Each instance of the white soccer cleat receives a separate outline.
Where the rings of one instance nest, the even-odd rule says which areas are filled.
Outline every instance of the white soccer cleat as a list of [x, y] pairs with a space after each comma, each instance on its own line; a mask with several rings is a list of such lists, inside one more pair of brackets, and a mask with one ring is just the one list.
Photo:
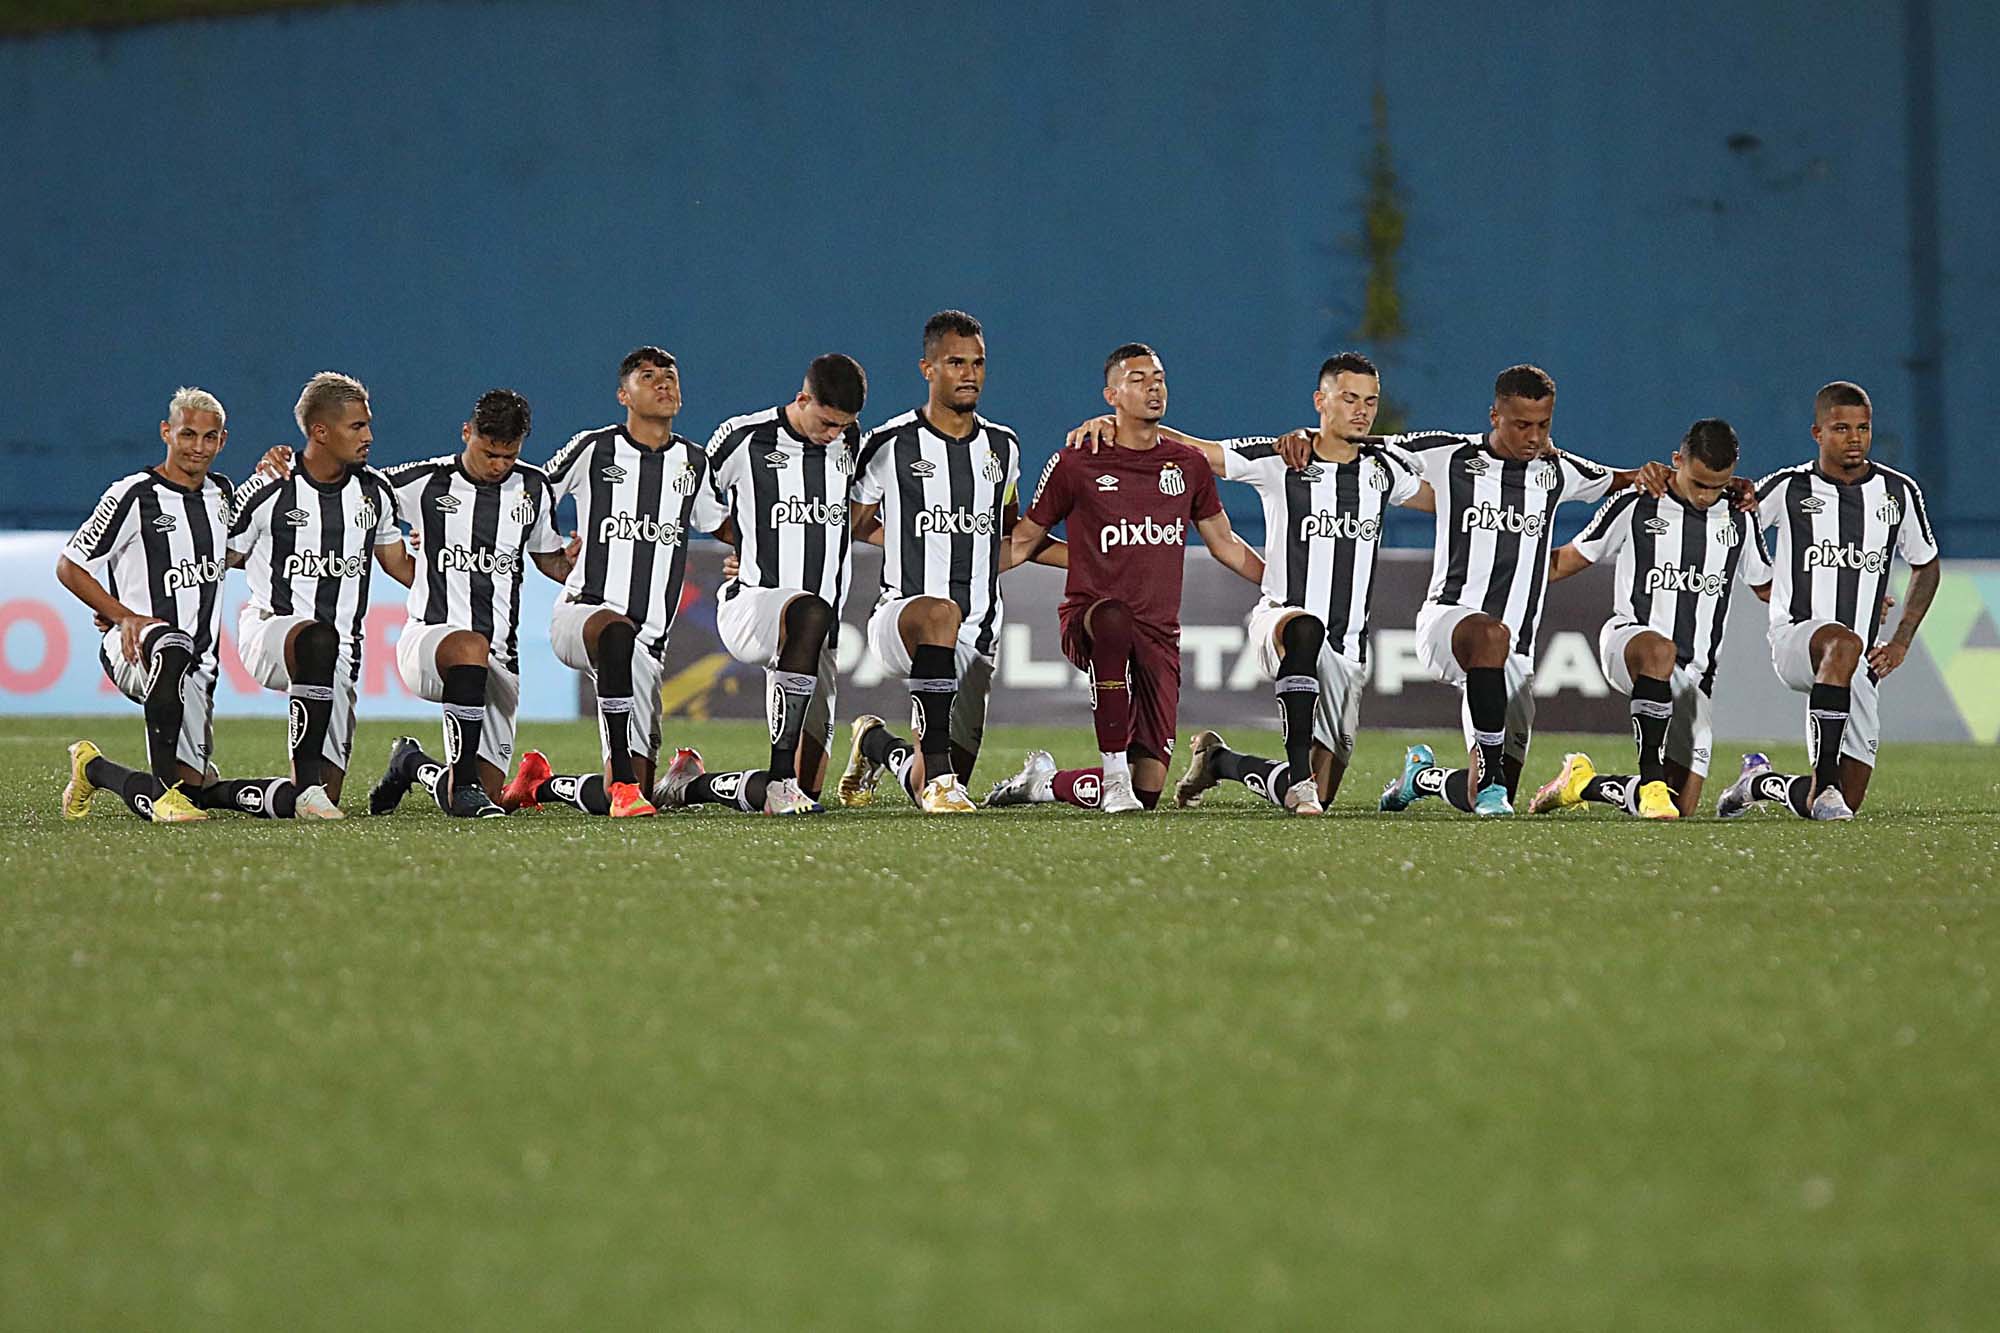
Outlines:
[[687, 790], [694, 780], [705, 773], [705, 767], [699, 752], [692, 748], [679, 748], [652, 792], [652, 802], [657, 809], [685, 809]]
[[315, 784], [298, 792], [295, 798], [295, 820], [337, 820], [345, 818], [344, 812], [332, 800], [323, 785]]
[[768, 815], [801, 815], [823, 813], [823, 807], [803, 791], [796, 779], [789, 778], [771, 781], [768, 785], [764, 802], [764, 813]]
[[1014, 775], [995, 784], [985, 803], [989, 808], [1054, 802], [1055, 798], [1052, 785], [1057, 767], [1052, 755], [1044, 750], [1034, 750], [1028, 754], [1023, 768]]
[[1772, 766], [1765, 754], [1753, 752], [1743, 755], [1739, 778], [1720, 794], [1715, 811], [1719, 818], [1726, 820], [1738, 818], [1761, 802], [1755, 791], [1758, 780], [1772, 772]]
[[929, 780], [922, 789], [919, 802], [920, 809], [926, 813], [976, 813], [978, 808], [963, 787], [955, 773], [948, 773]]
[[1845, 801], [1842, 791], [1837, 787], [1827, 787], [1815, 795], [1810, 808], [1812, 819], [1816, 821], [1847, 821], [1855, 818], [1854, 813]]
[[1115, 814], [1141, 812], [1146, 808], [1134, 791], [1131, 775], [1127, 773], [1121, 774], [1105, 773], [1101, 781], [1099, 807], [1102, 813]]
[[1294, 815], [1307, 816], [1318, 816], [1324, 814], [1324, 808], [1319, 798], [1316, 779], [1306, 778], [1294, 784], [1285, 791], [1283, 798], [1284, 807]]

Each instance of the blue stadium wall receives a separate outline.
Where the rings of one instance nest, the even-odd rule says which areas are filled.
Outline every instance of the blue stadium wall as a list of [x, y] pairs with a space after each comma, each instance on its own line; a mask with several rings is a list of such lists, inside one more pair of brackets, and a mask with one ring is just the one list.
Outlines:
[[1426, 5], [869, 7], [408, 3], [0, 42], [0, 312], [1, 527], [75, 524], [108, 476], [152, 460], [163, 401], [181, 381], [214, 388], [232, 408], [231, 472], [287, 437], [298, 384], [323, 366], [355, 372], [375, 390], [380, 462], [444, 451], [480, 389], [511, 383], [537, 405], [533, 458], [614, 415], [612, 365], [632, 343], [657, 340], [683, 358], [686, 434], [789, 395], [813, 353], [846, 349], [872, 372], [871, 421], [918, 401], [917, 329], [940, 306], [974, 310], [990, 331], [989, 414], [1021, 428], [1033, 459], [1097, 404], [1101, 356], [1123, 339], [1155, 342], [1171, 371], [1172, 420], [1203, 434], [1274, 429], [1305, 420], [1314, 366], [1353, 338], [1364, 266], [1356, 244], [1377, 81], [1408, 222], [1400, 284], [1410, 335], [1387, 354], [1388, 388], [1420, 426], [1479, 427], [1497, 367], [1532, 358], [1560, 379], [1559, 440], [1610, 462], [1663, 454], [1695, 416], [1735, 420], [1757, 471], [1804, 457], [1811, 389], [1832, 376], [1856, 377], [1876, 395], [1880, 453], [1925, 480], [1949, 555], [2000, 555], [2000, 492], [1975, 469], [1994, 410], [2000, 154], [1987, 78], [2000, 64], [2000, 11], [1985, 3], [1565, 5], [1510, 10], [1454, 0]]

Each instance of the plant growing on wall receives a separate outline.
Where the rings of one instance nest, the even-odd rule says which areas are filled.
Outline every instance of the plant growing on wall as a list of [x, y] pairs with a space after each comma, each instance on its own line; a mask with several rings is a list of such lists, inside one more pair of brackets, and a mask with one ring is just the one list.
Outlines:
[[[1376, 362], [1386, 367], [1394, 358], [1396, 347], [1408, 333], [1399, 281], [1398, 254], [1405, 238], [1406, 214], [1390, 148], [1386, 90], [1378, 83], [1371, 98], [1373, 139], [1365, 169], [1360, 245], [1366, 264], [1361, 315], [1353, 335]], [[1392, 394], [1383, 394], [1376, 429], [1382, 433], [1399, 433], [1407, 428], [1406, 412]]]

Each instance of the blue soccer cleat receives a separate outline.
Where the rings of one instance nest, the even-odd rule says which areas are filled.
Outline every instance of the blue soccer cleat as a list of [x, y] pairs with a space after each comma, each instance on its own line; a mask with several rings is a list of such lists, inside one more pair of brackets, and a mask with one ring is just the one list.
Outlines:
[[1401, 812], [1421, 796], [1415, 785], [1416, 775], [1425, 770], [1436, 767], [1435, 755], [1430, 746], [1421, 743], [1407, 748], [1405, 763], [1399, 777], [1391, 781], [1385, 788], [1378, 803], [1378, 811], [1393, 813]]
[[1504, 785], [1496, 783], [1481, 788], [1475, 797], [1472, 812], [1479, 817], [1511, 816], [1515, 813], [1508, 793]]

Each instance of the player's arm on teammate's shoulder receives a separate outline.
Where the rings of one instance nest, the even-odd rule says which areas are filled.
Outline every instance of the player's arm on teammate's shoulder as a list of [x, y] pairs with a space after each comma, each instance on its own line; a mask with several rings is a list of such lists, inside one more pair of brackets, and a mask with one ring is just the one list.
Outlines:
[[263, 476], [278, 480], [288, 479], [291, 475], [295, 460], [295, 453], [292, 447], [280, 444], [271, 447], [261, 456], [252, 476]]
[[1636, 485], [1654, 499], [1664, 496], [1673, 473], [1668, 465], [1657, 460], [1649, 460], [1636, 469], [1611, 469], [1611, 484], [1608, 489], [1612, 494]]
[[1253, 584], [1261, 584], [1264, 574], [1264, 561], [1257, 551], [1235, 534], [1225, 511], [1218, 510], [1206, 518], [1199, 520], [1196, 525], [1211, 556], [1226, 567]]
[[[1941, 558], [1934, 556], [1929, 562], [1913, 567], [1904, 598], [1904, 607], [1895, 632], [1889, 641], [1871, 648], [1867, 654], [1868, 665], [1878, 679], [1887, 675], [1902, 664], [1941, 583]], [[1893, 598], [1885, 598], [1885, 608], [1893, 603]]]

